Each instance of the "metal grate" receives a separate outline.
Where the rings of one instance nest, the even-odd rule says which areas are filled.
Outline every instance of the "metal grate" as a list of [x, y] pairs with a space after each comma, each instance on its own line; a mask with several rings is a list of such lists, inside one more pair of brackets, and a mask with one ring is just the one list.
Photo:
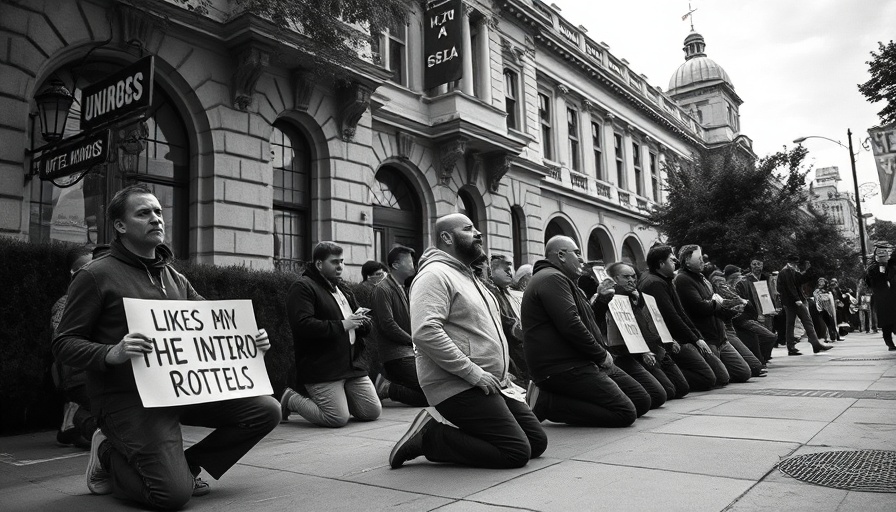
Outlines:
[[855, 491], [896, 493], [896, 451], [872, 450], [860, 450], [858, 451], [836, 451], [815, 453], [790, 457], [779, 462], [778, 469], [790, 476], [802, 481], [822, 486]]
[[840, 358], [833, 358], [829, 360], [835, 362], [841, 362], [864, 361], [880, 361], [896, 359], [891, 357], [872, 357], [868, 358], [850, 357], [844, 357]]
[[871, 399], [890, 400], [896, 400], [896, 391], [878, 390], [866, 390], [862, 391], [850, 390], [813, 390], [791, 389], [754, 389], [737, 387], [732, 389], [726, 388], [724, 392], [728, 394], [755, 395], [770, 396], [793, 397], [839, 398]]

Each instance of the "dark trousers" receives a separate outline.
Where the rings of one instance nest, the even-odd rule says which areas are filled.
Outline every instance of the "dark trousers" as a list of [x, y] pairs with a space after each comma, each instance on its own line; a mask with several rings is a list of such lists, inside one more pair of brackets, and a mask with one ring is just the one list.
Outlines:
[[629, 394], [644, 395], [638, 399], [649, 409], [650, 397], [636, 381], [614, 366], [608, 372], [592, 364], [553, 375], [537, 383], [540, 390], [539, 398], [534, 408], [537, 415], [554, 422], [585, 426], [606, 427], [625, 427], [631, 425], [639, 416], [636, 406], [628, 395], [617, 382], [618, 381], [629, 390]]
[[[727, 371], [718, 359], [711, 355], [704, 356], [694, 344], [681, 344], [681, 349], [678, 353], [671, 356], [685, 378], [690, 390], [697, 391], [707, 391], [718, 385], [727, 385], [728, 381]], [[719, 372], [720, 376], [724, 378], [722, 382], [719, 382], [716, 372]], [[708, 362], [713, 361], [713, 366]]]
[[824, 310], [819, 313], [821, 318], [824, 323], [829, 334], [830, 339], [836, 341], [840, 341], [839, 330], [836, 321], [832, 315], [827, 311]]
[[[200, 467], [215, 479], [219, 478], [266, 435], [278, 425], [281, 415], [279, 403], [269, 395], [177, 407], [148, 409], [141, 406], [134, 406], [116, 411], [105, 411], [100, 419], [101, 427], [111, 446], [104, 464], [112, 477], [113, 495], [119, 498], [131, 500], [162, 509], [176, 509], [181, 507], [192, 497], [194, 470]], [[184, 451], [181, 430], [182, 424], [216, 429], [201, 441]]]
[[390, 380], [389, 393], [389, 398], [394, 401], [417, 407], [426, 407], [428, 403], [419, 383], [416, 371], [415, 356], [406, 357], [383, 362], [384, 375]]
[[[746, 346], [742, 340], [737, 335], [735, 330], [732, 329], [726, 332], [729, 344], [735, 349], [749, 369], [750, 375], [754, 377], [758, 376], [763, 368], [763, 364], [750, 348]], [[730, 369], [729, 367], [729, 373], [732, 373]]]
[[663, 405], [666, 401], [668, 396], [664, 386], [641, 362], [641, 355], [636, 355], [626, 354], [614, 358], [614, 363], [627, 374], [641, 385], [642, 388], [648, 393], [650, 400], [650, 404], [649, 409], [654, 409]]
[[879, 326], [882, 332], [883, 338], [885, 342], [886, 346], [891, 347], [895, 346], [892, 337], [894, 330], [896, 330], [896, 324], [890, 323], [882, 324]]
[[756, 321], [750, 320], [736, 328], [736, 334], [741, 340], [751, 351], [763, 365], [771, 358], [772, 351], [776, 342], [776, 335], [770, 331], [762, 324]]
[[669, 352], [666, 352], [661, 360], [658, 360], [656, 365], [648, 369], [666, 389], [668, 399], [678, 399], [683, 398], [690, 392], [690, 387], [686, 378], [679, 367], [672, 358]]
[[67, 400], [74, 403], [78, 404], [78, 409], [75, 413], [73, 419], [73, 424], [83, 438], [89, 441], [97, 427], [97, 422], [95, 417], [90, 410], [90, 400], [87, 391], [86, 383], [69, 388], [64, 391]]
[[498, 469], [520, 468], [526, 465], [530, 459], [540, 456], [547, 448], [547, 436], [538, 420], [526, 404], [497, 393], [486, 395], [480, 388], [473, 388], [446, 399], [434, 407], [438, 412], [458, 428], [436, 422], [425, 431], [422, 439], [423, 453], [428, 460], [435, 462], [445, 462], [474, 467]]
[[786, 320], [785, 335], [788, 349], [795, 349], [795, 343], [794, 334], [795, 318], [799, 318], [805, 331], [809, 342], [814, 349], [820, 347], [820, 344], [815, 331], [808, 309], [804, 301], [803, 306], [789, 305], [784, 305]]
[[[719, 345], [710, 345], [711, 350], [716, 359], [721, 362], [728, 377], [728, 382], [733, 383], [742, 383], [748, 381], [751, 376], [751, 371], [749, 366], [737, 350], [731, 343], [726, 341]], [[714, 365], [714, 361], [709, 361], [718, 377], [720, 370]]]

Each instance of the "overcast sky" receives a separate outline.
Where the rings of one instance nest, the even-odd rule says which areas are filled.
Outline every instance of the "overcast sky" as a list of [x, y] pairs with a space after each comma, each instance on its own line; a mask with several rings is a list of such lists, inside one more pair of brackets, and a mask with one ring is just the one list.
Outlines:
[[[883, 108], [883, 103], [872, 105], [858, 92], [857, 85], [870, 79], [867, 63], [879, 40], [885, 43], [896, 38], [896, 0], [692, 0], [695, 30], [705, 37], [707, 56], [725, 68], [743, 102], [740, 108], [742, 132], [753, 140], [753, 149], [760, 157], [794, 145], [792, 141], [800, 136], [821, 135], [847, 144], [847, 128], [852, 129], [859, 183], [879, 182], [871, 152], [861, 148], [869, 128], [878, 125], [877, 112]], [[590, 0], [553, 0], [567, 20], [583, 25], [592, 39], [609, 44], [611, 54], [629, 61], [631, 69], [648, 77], [650, 84], [667, 90], [670, 77], [684, 61], [683, 42], [690, 30], [690, 22], [680, 18], [689, 11], [687, 0], [627, 0], [621, 3]], [[848, 151], [826, 140], [810, 139], [803, 144], [809, 151], [808, 161], [815, 167], [838, 166], [841, 174], [840, 190], [853, 191]], [[865, 200], [863, 210], [883, 219], [896, 221], [896, 205], [882, 205], [880, 194]]]

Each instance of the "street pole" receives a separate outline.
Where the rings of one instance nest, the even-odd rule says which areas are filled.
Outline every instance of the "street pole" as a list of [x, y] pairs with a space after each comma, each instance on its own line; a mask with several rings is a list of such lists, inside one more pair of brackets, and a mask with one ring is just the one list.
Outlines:
[[863, 271], [867, 266], [867, 252], [865, 239], [864, 220], [861, 207], [861, 199], [859, 195], [859, 187], [856, 168], [855, 155], [853, 151], [853, 146], [851, 129], [848, 128], [847, 132], [848, 138], [848, 149], [850, 158], [852, 174], [854, 182], [855, 200], [858, 220], [861, 254], [863, 266]]

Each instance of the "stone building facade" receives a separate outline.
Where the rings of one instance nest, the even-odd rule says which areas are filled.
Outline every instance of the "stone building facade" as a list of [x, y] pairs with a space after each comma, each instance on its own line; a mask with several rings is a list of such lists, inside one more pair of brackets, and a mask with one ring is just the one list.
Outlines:
[[[0, 4], [0, 110], [0, 233], [32, 241], [107, 242], [112, 230], [102, 221], [105, 202], [126, 183], [144, 182], [154, 189], [164, 205], [169, 241], [178, 257], [213, 264], [287, 269], [308, 257], [315, 241], [332, 240], [345, 247], [350, 280], [366, 259], [383, 259], [391, 246], [399, 242], [421, 251], [433, 241], [433, 220], [453, 211], [467, 212], [484, 234], [489, 252], [511, 256], [517, 265], [543, 257], [544, 241], [559, 233], [575, 238], [587, 259], [624, 260], [643, 266], [645, 253], [660, 235], [645, 223], [651, 206], [663, 200], [664, 164], [703, 149], [731, 142], [749, 148], [751, 141], [739, 133], [739, 115], [700, 122], [701, 106], [690, 99], [720, 97], [736, 107], [741, 103], [723, 69], [705, 81], [697, 68], [675, 72], [673, 95], [664, 93], [554, 8], [536, 0], [465, 0], [461, 44], [463, 78], [454, 83], [423, 91], [425, 2], [414, 2], [408, 21], [386, 29], [366, 54], [346, 66], [347, 82], [322, 80], [307, 68], [307, 43], [299, 33], [284, 33], [256, 16], [234, 11], [234, 1], [213, 0], [208, 15], [197, 15], [178, 1], [50, 0], [37, 2], [11, 1]], [[155, 56], [154, 98], [145, 125], [117, 126], [113, 131], [113, 160], [83, 175], [45, 182], [30, 173], [33, 149], [43, 145], [34, 97], [58, 80], [79, 100], [81, 88], [148, 54]], [[80, 105], [76, 100], [69, 114], [66, 136], [77, 135]], [[126, 151], [135, 141], [142, 146], [138, 155]]]

